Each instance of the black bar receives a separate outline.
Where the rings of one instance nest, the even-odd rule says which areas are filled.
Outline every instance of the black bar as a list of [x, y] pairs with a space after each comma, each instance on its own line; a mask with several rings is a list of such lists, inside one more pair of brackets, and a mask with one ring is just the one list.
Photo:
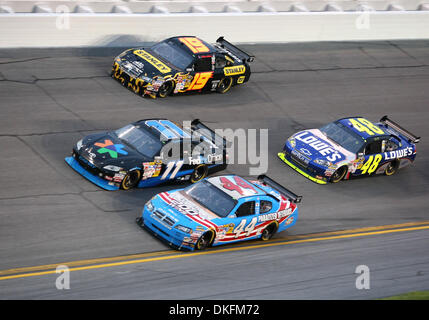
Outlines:
[[228, 147], [229, 143], [226, 139], [216, 134], [215, 131], [208, 127], [198, 119], [194, 119], [191, 123], [191, 127], [192, 131], [195, 131], [199, 129], [203, 129], [208, 131], [209, 133], [210, 131], [210, 136], [204, 135], [205, 136], [208, 138], [210, 138], [213, 143], [217, 145], [216, 142], [221, 140], [223, 143], [223, 147], [226, 148]]
[[225, 40], [223, 36], [221, 36], [215, 41], [225, 47], [227, 49], [240, 56], [242, 56], [239, 58], [242, 58], [248, 62], [253, 62], [255, 56], [249, 54], [245, 52], [236, 46], [226, 40]]
[[380, 120], [381, 123], [388, 127], [390, 127], [407, 138], [414, 143], [418, 143], [420, 141], [420, 137], [417, 136], [413, 134], [407, 130], [403, 128], [398, 124], [390, 119], [389, 119], [387, 115], [384, 115]]
[[284, 187], [270, 178], [265, 175], [260, 175], [259, 177], [258, 175], [258, 180], [267, 185], [271, 187], [287, 197], [288, 199], [293, 201], [295, 203], [300, 203], [302, 200], [302, 196], [299, 196], [295, 194], [295, 193]]

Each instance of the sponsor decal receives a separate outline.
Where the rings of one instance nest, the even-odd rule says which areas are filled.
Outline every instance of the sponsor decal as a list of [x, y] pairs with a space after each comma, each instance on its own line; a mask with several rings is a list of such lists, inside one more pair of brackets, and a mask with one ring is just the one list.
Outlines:
[[384, 153], [385, 160], [388, 160], [410, 156], [413, 154], [413, 149], [412, 147], [408, 147], [404, 149], [400, 149]]
[[242, 84], [244, 82], [245, 78], [245, 76], [240, 76], [237, 80], [237, 84]]
[[224, 71], [225, 76], [230, 76], [237, 75], [245, 73], [246, 67], [243, 65], [240, 65], [236, 66], [226, 67], [225, 66]]
[[333, 162], [342, 158], [343, 157], [340, 153], [327, 143], [317, 138], [309, 132], [308, 131], [304, 131], [294, 136], [295, 139], [303, 142], [311, 147], [317, 151], [322, 155], [325, 156], [328, 161]]
[[304, 148], [300, 148], [299, 151], [303, 154], [309, 156], [313, 155], [312, 154], [309, 150]]
[[121, 182], [123, 179], [125, 175], [126, 174], [120, 173], [116, 173], [113, 178], [113, 181], [116, 182]]
[[119, 144], [114, 144], [111, 140], [107, 139], [103, 142], [105, 143], [100, 143], [100, 142], [93, 144], [96, 146], [101, 147], [96, 151], [101, 154], [108, 153], [111, 158], [118, 158], [118, 154], [127, 155], [128, 153], [127, 151], [123, 150], [124, 146], [125, 145]]
[[144, 171], [143, 174], [142, 179], [145, 180], [152, 177], [156, 177], [160, 174], [162, 166], [161, 161], [157, 160], [158, 161], [150, 162], [146, 162], [142, 163]]
[[272, 213], [262, 215], [258, 216], [258, 222], [263, 222], [267, 221], [280, 219], [287, 216], [291, 214], [292, 209], [291, 208], [287, 208], [287, 209]]
[[135, 50], [133, 53], [138, 56], [142, 58], [151, 64], [156, 68], [162, 73], [167, 73], [171, 72], [171, 69], [166, 65], [156, 58], [147, 52], [143, 50]]

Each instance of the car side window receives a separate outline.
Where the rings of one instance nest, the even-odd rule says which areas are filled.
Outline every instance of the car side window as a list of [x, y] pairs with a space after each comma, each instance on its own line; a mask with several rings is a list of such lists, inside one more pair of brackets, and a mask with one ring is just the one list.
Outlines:
[[387, 152], [392, 151], [398, 149], [398, 144], [391, 140], [387, 140], [385, 143], [385, 150], [383, 150]]
[[255, 213], [255, 201], [249, 201], [244, 203], [237, 209], [236, 214], [237, 217], [241, 217], [245, 216], [252, 215]]
[[272, 202], [267, 200], [261, 200], [260, 205], [260, 213], [265, 213], [269, 212], [272, 208]]
[[368, 144], [365, 148], [365, 155], [368, 155], [380, 153], [382, 152], [382, 140], [377, 140], [379, 141], [374, 141]]
[[222, 56], [217, 56], [215, 62], [215, 68], [222, 68], [226, 67], [227, 63], [226, 59]]
[[211, 71], [212, 69], [212, 62], [211, 57], [206, 57], [208, 58], [202, 58], [196, 59], [195, 63], [194, 64], [194, 71], [199, 72]]

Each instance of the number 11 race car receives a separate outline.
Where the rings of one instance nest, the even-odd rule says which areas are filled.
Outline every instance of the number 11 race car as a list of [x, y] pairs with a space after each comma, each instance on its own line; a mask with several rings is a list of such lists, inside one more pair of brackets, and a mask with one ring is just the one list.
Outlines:
[[155, 186], [164, 182], [175, 180], [188, 180], [193, 183], [201, 180], [209, 174], [225, 169], [227, 165], [226, 140], [219, 136], [197, 119], [190, 122], [189, 128], [181, 127], [173, 122], [165, 119], [149, 119], [137, 121], [117, 130], [88, 135], [76, 143], [70, 156], [64, 160], [76, 171], [95, 184], [107, 190], [116, 190], [120, 188], [126, 190], [136, 187], [146, 187]]
[[182, 36], [169, 38], [148, 48], [135, 48], [126, 50], [114, 59], [111, 76], [120, 82], [126, 87], [140, 95], [147, 95], [153, 98], [158, 97], [163, 98], [171, 94], [190, 92], [214, 91], [225, 94], [232, 86], [242, 84], [248, 81], [251, 73], [249, 63], [255, 58], [241, 50], [221, 37], [217, 40], [216, 44], [211, 45], [193, 36]]
[[141, 216], [135, 222], [171, 246], [177, 249], [192, 250], [201, 250], [207, 247], [253, 239], [269, 240], [276, 232], [280, 232], [294, 225], [298, 217], [297, 203], [301, 202], [302, 197], [297, 195], [266, 176], [259, 176], [257, 181], [248, 181], [236, 175], [227, 175], [207, 178], [184, 189], [175, 190], [158, 194], [146, 203]]
[[282, 152], [278, 153], [279, 158], [295, 170], [316, 183], [323, 184], [330, 182], [336, 182], [356, 176], [378, 174], [393, 175], [398, 169], [408, 165], [413, 162], [416, 156], [416, 144], [421, 139], [391, 120], [387, 116], [383, 116], [378, 124], [361, 117], [343, 118], [328, 124], [318, 129], [312, 129], [299, 132], [290, 137], [287, 141]]

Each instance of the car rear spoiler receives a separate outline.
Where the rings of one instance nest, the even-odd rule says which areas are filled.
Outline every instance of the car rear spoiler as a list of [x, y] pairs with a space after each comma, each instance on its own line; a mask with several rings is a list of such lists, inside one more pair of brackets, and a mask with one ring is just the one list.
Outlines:
[[295, 203], [300, 203], [302, 200], [302, 196], [299, 196], [295, 194], [295, 193], [284, 187], [270, 178], [265, 175], [261, 175], [256, 179], [262, 183], [269, 186], [277, 191], [286, 197], [290, 200]]
[[400, 126], [400, 125], [393, 121], [389, 119], [387, 115], [384, 115], [380, 120], [381, 123], [387, 127], [389, 127], [393, 129], [405, 137], [410, 141], [414, 143], [418, 143], [420, 141], [420, 137], [416, 136]]
[[221, 141], [223, 145], [223, 148], [226, 148], [230, 146], [230, 142], [228, 141], [223, 137], [215, 133], [215, 131], [208, 127], [204, 124], [198, 119], [194, 119], [191, 123], [191, 127], [192, 131], [194, 131], [201, 130], [197, 132], [199, 133], [210, 140], [213, 143], [218, 146]]
[[253, 62], [255, 57], [255, 56], [249, 54], [240, 49], [236, 46], [225, 40], [223, 36], [221, 36], [215, 41], [222, 47], [229, 51], [235, 55], [239, 58], [248, 62]]

